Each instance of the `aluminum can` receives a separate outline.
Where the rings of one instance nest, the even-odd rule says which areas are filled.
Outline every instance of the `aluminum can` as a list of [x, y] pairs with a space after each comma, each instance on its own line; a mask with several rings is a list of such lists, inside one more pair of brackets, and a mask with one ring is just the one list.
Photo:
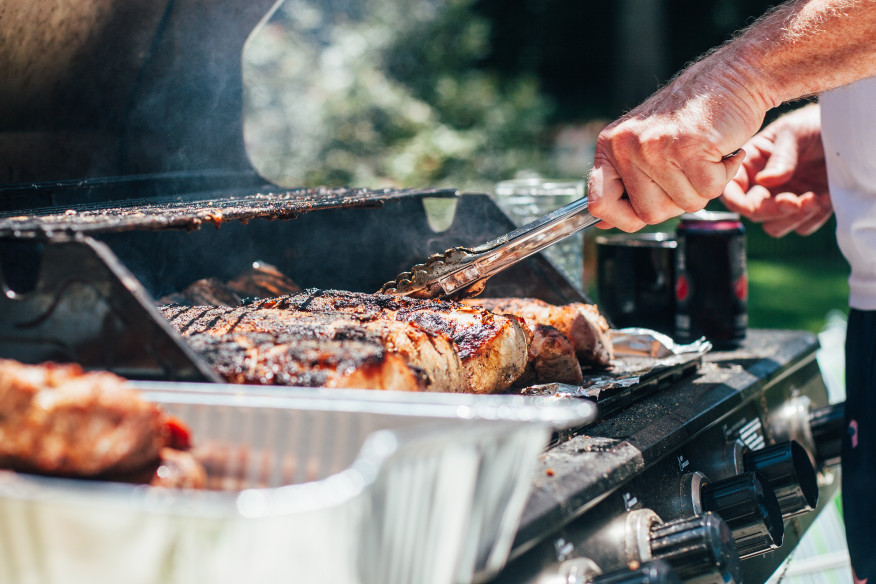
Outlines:
[[717, 348], [733, 348], [739, 346], [746, 336], [748, 321], [747, 307], [748, 287], [745, 248], [745, 230], [739, 215], [735, 213], [701, 211], [682, 215], [676, 231], [677, 242], [675, 295], [676, 299], [675, 334], [680, 342], [690, 342], [704, 336]]

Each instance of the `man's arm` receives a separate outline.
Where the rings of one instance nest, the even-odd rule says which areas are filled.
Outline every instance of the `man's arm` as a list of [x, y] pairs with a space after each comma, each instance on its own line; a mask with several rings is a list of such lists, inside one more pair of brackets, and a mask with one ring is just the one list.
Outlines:
[[607, 224], [632, 232], [648, 224], [655, 224], [682, 213], [702, 209], [708, 201], [719, 196], [741, 165], [742, 155], [730, 156], [758, 131], [768, 110], [784, 102], [824, 91], [876, 74], [876, 0], [796, 0], [782, 5], [765, 16], [728, 43], [704, 56], [645, 102], [603, 130], [597, 140], [594, 165], [589, 182], [590, 210]]

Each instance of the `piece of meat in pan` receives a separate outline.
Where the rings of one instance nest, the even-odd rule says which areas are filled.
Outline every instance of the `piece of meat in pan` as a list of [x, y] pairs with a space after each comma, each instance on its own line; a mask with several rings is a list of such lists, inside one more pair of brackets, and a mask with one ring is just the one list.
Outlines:
[[584, 366], [607, 367], [613, 357], [613, 351], [608, 324], [595, 305], [580, 303], [573, 303], [556, 306], [539, 299], [529, 298], [472, 298], [462, 301], [467, 305], [481, 307], [496, 313], [518, 316], [528, 322], [552, 326], [564, 334], [570, 341], [580, 362]]
[[371, 294], [334, 290], [312, 290], [293, 295], [259, 301], [254, 306], [306, 313], [346, 313], [363, 322], [379, 320], [407, 323], [437, 338], [444, 336], [453, 341], [462, 363], [466, 391], [474, 393], [498, 393], [508, 390], [525, 370], [528, 359], [528, 335], [518, 318], [502, 316], [480, 308], [446, 300], [423, 300], [380, 294]]
[[103, 475], [137, 472], [159, 461], [163, 448], [187, 448], [187, 431], [181, 423], [166, 415], [154, 404], [142, 399], [122, 378], [107, 372], [84, 372], [80, 366], [55, 364], [27, 365], [9, 360], [0, 360], [0, 467], [20, 471], [67, 477], [99, 477]]

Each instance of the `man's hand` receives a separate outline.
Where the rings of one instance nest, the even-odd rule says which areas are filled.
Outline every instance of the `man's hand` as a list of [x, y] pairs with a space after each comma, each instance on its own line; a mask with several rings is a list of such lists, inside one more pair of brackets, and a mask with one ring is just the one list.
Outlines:
[[655, 95], [601, 132], [597, 140], [594, 166], [590, 176], [588, 192], [591, 212], [609, 225], [630, 232], [684, 213], [701, 210], [711, 199], [718, 198], [741, 165], [743, 155], [727, 156], [741, 147], [758, 129], [769, 106], [762, 98], [748, 89], [751, 85], [736, 65], [717, 57], [696, 64]]
[[[826, 91], [876, 74], [876, 0], [787, 0], [730, 41], [698, 61], [644, 103], [606, 128], [598, 137], [593, 169], [587, 186], [591, 213], [603, 220], [602, 227], [611, 226], [632, 232], [685, 212], [696, 211], [720, 195], [740, 167], [742, 156], [726, 157], [747, 142], [758, 131], [768, 110], [785, 102]], [[751, 207], [760, 210], [790, 204], [790, 213], [799, 217], [782, 223], [777, 216], [767, 220], [767, 229], [778, 234], [791, 228], [802, 232], [814, 230], [828, 214], [826, 189], [790, 198], [775, 190], [787, 179], [768, 173], [756, 180], [750, 176], [743, 192], [754, 183], [770, 192], [756, 191], [750, 195], [749, 207], [759, 198], [765, 205]], [[756, 149], [746, 149], [746, 155], [760, 154]], [[790, 185], [784, 191], [795, 192]]]
[[801, 235], [809, 235], [823, 225], [833, 213], [828, 190], [824, 153], [820, 137], [820, 117], [818, 105], [812, 104], [785, 115], [766, 127], [744, 146], [746, 156], [742, 167], [725, 190], [722, 200], [727, 208], [762, 224], [765, 231], [776, 238], [794, 231]]

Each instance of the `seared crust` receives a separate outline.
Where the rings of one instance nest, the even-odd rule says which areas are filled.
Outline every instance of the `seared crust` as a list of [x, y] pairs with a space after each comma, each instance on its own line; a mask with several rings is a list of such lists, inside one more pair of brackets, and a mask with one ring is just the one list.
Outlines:
[[125, 472], [140, 468], [157, 459], [168, 438], [162, 414], [156, 405], [141, 399], [134, 390], [127, 387], [124, 379], [107, 372], [85, 372], [77, 365], [44, 364], [36, 367], [2, 359], [0, 366], [0, 467], [23, 471], [65, 476], [93, 476], [109, 472]]
[[466, 304], [482, 307], [488, 310], [502, 314], [515, 315], [529, 322], [552, 326], [560, 331], [570, 340], [580, 362], [584, 365], [605, 367], [609, 365], [613, 356], [613, 350], [609, 333], [609, 325], [596, 306], [582, 303], [572, 303], [560, 306], [552, 305], [539, 299], [529, 298], [474, 298], [462, 301]]
[[447, 300], [423, 300], [380, 294], [370, 294], [333, 290], [308, 290], [298, 294], [257, 302], [258, 306], [299, 312], [328, 314], [342, 312], [364, 321], [376, 320], [406, 322], [435, 337], [447, 337], [454, 343], [462, 363], [465, 391], [476, 393], [495, 393], [507, 391], [525, 370], [528, 357], [528, 335], [517, 318], [498, 315], [483, 309]]
[[398, 353], [389, 352], [377, 343], [358, 340], [341, 341], [316, 338], [297, 338], [292, 336], [247, 332], [237, 332], [216, 336], [206, 333], [198, 333], [188, 337], [189, 344], [229, 382], [245, 384], [269, 384], [308, 387], [358, 388], [396, 390], [425, 390], [425, 377], [409, 367]]
[[[377, 319], [357, 318], [345, 313], [306, 313], [251, 305], [237, 308], [201, 307], [158, 307], [170, 323], [230, 381], [246, 383], [275, 383], [290, 385], [437, 391], [450, 392], [464, 389], [463, 372], [460, 359], [451, 341], [443, 336], [430, 334], [407, 323]], [[198, 337], [204, 334], [220, 339], [221, 343]]]

